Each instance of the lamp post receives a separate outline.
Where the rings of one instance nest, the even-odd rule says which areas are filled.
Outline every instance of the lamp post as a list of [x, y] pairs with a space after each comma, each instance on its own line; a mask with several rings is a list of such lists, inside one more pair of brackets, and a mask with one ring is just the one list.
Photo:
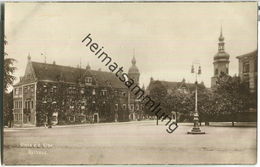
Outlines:
[[[197, 87], [198, 83], [197, 78], [199, 74], [200, 76], [201, 72], [201, 66], [198, 64], [193, 64], [192, 66], [191, 73], [195, 74], [195, 111], [193, 116], [194, 118], [193, 117], [194, 124], [192, 129], [187, 133], [190, 134], [205, 134], [205, 132], [201, 131], [200, 127], [199, 126], [199, 119], [198, 108], [197, 101], [198, 103], [197, 92]], [[197, 69], [194, 68], [194, 65], [197, 65]]]

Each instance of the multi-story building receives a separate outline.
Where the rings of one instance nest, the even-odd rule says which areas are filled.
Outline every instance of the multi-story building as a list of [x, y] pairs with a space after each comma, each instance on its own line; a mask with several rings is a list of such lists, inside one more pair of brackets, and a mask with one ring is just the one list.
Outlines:
[[229, 74], [229, 59], [230, 55], [229, 54], [225, 52], [225, 50], [224, 45], [225, 47], [224, 37], [222, 33], [222, 29], [221, 27], [220, 37], [219, 35], [218, 51], [214, 57], [214, 63], [213, 61], [214, 69], [214, 74], [212, 78], [211, 79], [211, 88], [215, 86], [216, 84], [217, 78], [222, 74]]
[[244, 121], [257, 121], [257, 50], [254, 51], [246, 54], [241, 55], [236, 57], [238, 59], [239, 63], [239, 76], [242, 82], [246, 83], [248, 86], [250, 90], [251, 97], [250, 98], [250, 102], [248, 110], [244, 113], [241, 114], [240, 119]]
[[[14, 107], [13, 111], [14, 117], [14, 124], [20, 126], [26, 125], [41, 126], [45, 124], [50, 120], [53, 124], [58, 124], [89, 123], [123, 121], [135, 120], [134, 113], [140, 113], [142, 108], [138, 102], [133, 97], [128, 95], [130, 90], [111, 72], [106, 72], [99, 70], [92, 70], [89, 65], [84, 69], [58, 65], [54, 62], [51, 64], [35, 62], [31, 61], [31, 57], [29, 56], [24, 76], [20, 78], [19, 84], [14, 85]], [[132, 61], [132, 66], [129, 70], [129, 76], [134, 78], [138, 82], [140, 74], [137, 68], [135, 58]]]
[[[146, 91], [149, 95], [152, 90], [157, 88], [160, 87], [160, 89], [164, 91], [166, 95], [167, 94], [170, 95], [175, 93], [190, 94], [194, 92], [196, 87], [197, 86], [193, 83], [187, 83], [185, 79], [184, 79], [180, 82], [173, 82], [169, 81], [155, 80], [151, 77], [150, 82], [146, 90]], [[199, 89], [200, 88], [206, 88], [203, 82], [202, 82], [197, 85]]]
[[238, 59], [239, 63], [239, 76], [243, 82], [249, 83], [248, 84], [249, 88], [252, 93], [256, 92], [257, 88], [257, 50], [254, 51], [246, 54], [241, 55], [236, 57]]

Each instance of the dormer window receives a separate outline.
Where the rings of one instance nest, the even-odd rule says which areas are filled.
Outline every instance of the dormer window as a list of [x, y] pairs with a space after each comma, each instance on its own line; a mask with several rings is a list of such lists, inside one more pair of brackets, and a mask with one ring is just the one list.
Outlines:
[[92, 78], [90, 77], [86, 77], [85, 79], [85, 83], [88, 84], [92, 84]]
[[104, 90], [101, 90], [101, 95], [104, 96], [107, 94], [107, 90], [106, 89], [102, 89]]

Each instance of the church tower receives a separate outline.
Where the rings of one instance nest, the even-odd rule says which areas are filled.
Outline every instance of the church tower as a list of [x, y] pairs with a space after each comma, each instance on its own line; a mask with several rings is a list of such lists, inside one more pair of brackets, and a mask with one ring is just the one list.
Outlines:
[[211, 87], [214, 87], [216, 84], [217, 78], [223, 73], [228, 75], [229, 73], [229, 59], [230, 55], [229, 54], [225, 52], [225, 47], [224, 49], [225, 44], [224, 39], [222, 32], [222, 26], [221, 29], [219, 38], [218, 47], [218, 51], [214, 57], [214, 63], [213, 61], [214, 69], [214, 74], [212, 78], [211, 79]]
[[131, 79], [133, 79], [135, 84], [138, 85], [139, 85], [139, 80], [140, 74], [139, 70], [136, 65], [136, 61], [135, 56], [133, 56], [132, 61], [132, 66], [129, 68], [128, 75]]

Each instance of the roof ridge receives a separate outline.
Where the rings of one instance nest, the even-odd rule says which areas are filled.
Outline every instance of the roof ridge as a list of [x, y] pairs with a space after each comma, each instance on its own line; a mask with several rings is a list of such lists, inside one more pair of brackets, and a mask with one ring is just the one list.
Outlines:
[[[36, 63], [44, 65], [59, 66], [59, 67], [70, 68], [75, 69], [86, 70], [83, 68], [79, 68], [70, 66], [62, 65], [48, 63], [44, 63], [33, 61], [30, 62], [35, 63]], [[112, 72], [108, 71], [103, 71], [95, 70], [91, 70], [89, 71], [96, 72], [102, 72], [114, 74]]]

